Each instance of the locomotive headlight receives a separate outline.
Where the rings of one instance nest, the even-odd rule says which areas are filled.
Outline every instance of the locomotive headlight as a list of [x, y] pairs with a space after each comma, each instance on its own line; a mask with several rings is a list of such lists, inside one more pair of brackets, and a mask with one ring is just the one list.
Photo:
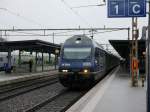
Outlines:
[[62, 70], [62, 72], [68, 72], [68, 70]]
[[88, 73], [88, 70], [86, 69], [85, 68], [83, 72], [85, 73]]

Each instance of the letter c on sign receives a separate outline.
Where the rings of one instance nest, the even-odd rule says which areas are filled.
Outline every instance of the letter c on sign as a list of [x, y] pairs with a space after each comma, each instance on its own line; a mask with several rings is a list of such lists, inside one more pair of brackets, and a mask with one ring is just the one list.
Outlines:
[[133, 5], [132, 9], [134, 14], [136, 14], [140, 13], [140, 5], [136, 4], [137, 5]]

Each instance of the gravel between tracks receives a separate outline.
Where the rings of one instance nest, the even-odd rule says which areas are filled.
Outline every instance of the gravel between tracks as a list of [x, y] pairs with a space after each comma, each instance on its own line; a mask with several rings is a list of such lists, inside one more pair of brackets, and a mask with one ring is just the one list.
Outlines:
[[69, 91], [63, 95], [60, 96], [53, 101], [44, 106], [40, 109], [35, 112], [60, 112], [64, 109], [69, 105], [71, 104], [69, 103], [73, 103], [84, 94], [83, 92], [75, 91]]
[[3, 93], [0, 93], [0, 102], [4, 100], [8, 100], [10, 98], [14, 98], [12, 97], [18, 96], [22, 94], [24, 94], [28, 92], [33, 91], [40, 88], [50, 85], [53, 85], [51, 84], [55, 83], [59, 81], [56, 79], [52, 80], [54, 79], [50, 80], [49, 79], [47, 80], [43, 81], [45, 82], [41, 81], [43, 82], [38, 82], [37, 84], [37, 82], [32, 84], [31, 86], [31, 84], [28, 86], [29, 85], [25, 86], [23, 84], [23, 87], [18, 89], [19, 88], [15, 89], [12, 90], [8, 91], [7, 91]]
[[48, 86], [32, 91], [25, 94], [20, 95], [8, 100], [1, 102], [0, 103], [0, 112], [22, 112], [27, 109], [30, 108], [38, 103], [39, 103], [44, 100], [48, 98], [52, 97], [58, 94], [61, 91], [66, 89], [61, 85], [61, 84], [58, 83]]

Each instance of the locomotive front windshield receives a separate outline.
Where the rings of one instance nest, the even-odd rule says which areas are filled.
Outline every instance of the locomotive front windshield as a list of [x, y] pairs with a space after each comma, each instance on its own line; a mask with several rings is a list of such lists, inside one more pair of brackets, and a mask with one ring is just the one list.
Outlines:
[[89, 59], [91, 55], [91, 48], [64, 48], [63, 58], [66, 59]]

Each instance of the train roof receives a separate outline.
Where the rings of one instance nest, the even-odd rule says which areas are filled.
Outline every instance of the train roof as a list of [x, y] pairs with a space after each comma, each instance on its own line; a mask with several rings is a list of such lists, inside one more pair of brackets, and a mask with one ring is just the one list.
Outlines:
[[68, 46], [72, 45], [70, 46], [75, 45], [75, 46], [78, 45], [78, 46], [85, 45], [92, 45], [92, 43], [91, 39], [84, 35], [75, 35], [65, 41], [64, 46]]
[[94, 45], [92, 46], [97, 47], [104, 50], [103, 46], [98, 43], [92, 39], [88, 37], [85, 35], [75, 35], [65, 41], [64, 46], [73, 45], [78, 45], [76, 44], [81, 45], [92, 45], [90, 46]]

